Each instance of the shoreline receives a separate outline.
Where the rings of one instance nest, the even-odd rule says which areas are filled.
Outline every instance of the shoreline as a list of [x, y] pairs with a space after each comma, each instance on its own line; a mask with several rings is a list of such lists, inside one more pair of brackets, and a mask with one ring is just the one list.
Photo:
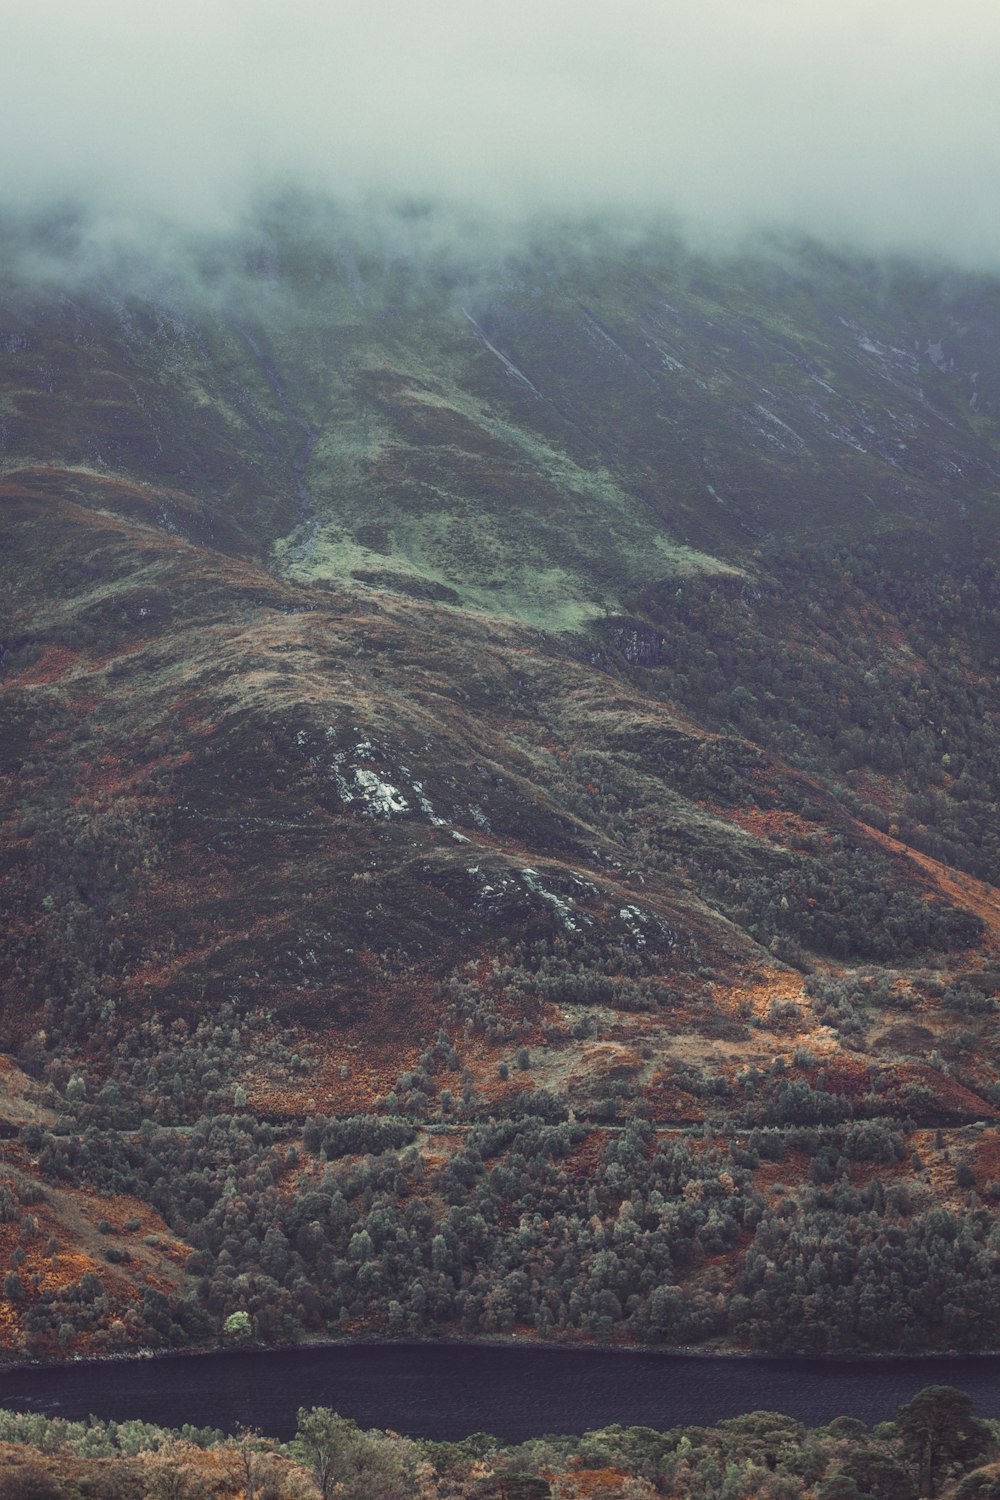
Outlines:
[[601, 1355], [727, 1363], [750, 1362], [773, 1365], [803, 1364], [842, 1365], [866, 1365], [943, 1360], [977, 1361], [1000, 1358], [1000, 1350], [844, 1351], [829, 1353], [710, 1349], [699, 1346], [631, 1345], [535, 1340], [511, 1334], [487, 1338], [396, 1338], [372, 1336], [355, 1338], [306, 1340], [287, 1344], [216, 1344], [177, 1349], [147, 1349], [117, 1353], [11, 1362], [0, 1361], [0, 1376], [45, 1372], [52, 1374], [94, 1367], [214, 1358], [225, 1355], [260, 1357], [382, 1348], [404, 1350], [453, 1348], [457, 1350], [509, 1350], [587, 1356]]

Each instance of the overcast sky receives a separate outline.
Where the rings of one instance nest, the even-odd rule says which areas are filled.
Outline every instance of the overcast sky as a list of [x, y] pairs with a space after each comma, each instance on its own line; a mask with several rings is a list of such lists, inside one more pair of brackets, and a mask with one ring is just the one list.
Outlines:
[[84, 194], [107, 221], [167, 219], [209, 229], [233, 222], [254, 191], [289, 182], [342, 194], [414, 192], [518, 215], [539, 207], [578, 212], [666, 212], [725, 236], [770, 224], [1000, 268], [1000, 2], [994, 0], [376, 0], [3, 0], [0, 69], [0, 202], [38, 206], [63, 193]]

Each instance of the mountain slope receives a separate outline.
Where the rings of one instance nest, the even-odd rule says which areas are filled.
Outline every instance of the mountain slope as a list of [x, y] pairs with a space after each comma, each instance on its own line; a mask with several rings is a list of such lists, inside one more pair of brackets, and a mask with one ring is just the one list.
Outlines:
[[[968, 1193], [994, 1198], [997, 1112], [998, 629], [996, 286], [835, 260], [808, 248], [710, 264], [668, 243], [539, 243], [487, 266], [274, 225], [237, 274], [129, 293], [91, 281], [62, 294], [12, 282], [2, 297], [3, 856], [5, 1045], [39, 1089], [36, 1119], [10, 1108], [5, 1234], [24, 1243], [8, 1343], [34, 1352], [212, 1338], [232, 1311], [249, 1310], [262, 1339], [334, 1329], [506, 1331], [819, 1348], [995, 1342], [1000, 1308], [974, 1325], [971, 1286], [992, 1287], [992, 1223]], [[148, 1204], [159, 1283], [121, 1228], [95, 1292], [100, 1243], [66, 1247], [65, 1184]], [[854, 1261], [889, 1222], [910, 1264], [932, 1238], [946, 1297], [915, 1306], [885, 1256]], [[858, 1306], [840, 1296], [848, 1243]], [[16, 1199], [47, 1205], [18, 1229]], [[800, 1288], [803, 1247], [818, 1269]]]

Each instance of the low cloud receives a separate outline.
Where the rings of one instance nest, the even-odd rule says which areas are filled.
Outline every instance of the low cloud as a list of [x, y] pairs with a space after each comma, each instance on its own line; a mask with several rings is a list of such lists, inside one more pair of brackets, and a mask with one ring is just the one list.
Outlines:
[[900, 251], [990, 268], [1000, 267], [1000, 134], [994, 69], [1000, 49], [1000, 8], [991, 0], [729, 0], [379, 0], [179, 0], [157, 8], [120, 0], [6, 0], [0, 73], [0, 206], [36, 213], [71, 199], [88, 207], [94, 237], [128, 241], [170, 228], [209, 233], [232, 230], [260, 197], [291, 188], [350, 200], [429, 199], [511, 223], [540, 212], [604, 217], [666, 216], [696, 235], [728, 240], [758, 229], [790, 229], [875, 250]]

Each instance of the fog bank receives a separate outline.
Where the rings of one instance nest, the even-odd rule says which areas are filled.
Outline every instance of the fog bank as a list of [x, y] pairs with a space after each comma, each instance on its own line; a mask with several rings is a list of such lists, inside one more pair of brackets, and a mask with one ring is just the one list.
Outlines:
[[67, 198], [86, 203], [95, 240], [142, 240], [170, 228], [209, 234], [233, 230], [260, 196], [291, 187], [352, 200], [428, 198], [513, 224], [542, 211], [613, 218], [666, 216], [697, 237], [724, 243], [761, 228], [792, 230], [873, 250], [928, 255], [979, 268], [1000, 268], [1000, 118], [994, 70], [1000, 50], [1000, 9], [990, 0], [807, 0], [465, 0], [181, 0], [155, 9], [119, 0], [6, 0], [0, 74], [0, 207], [36, 212]]

